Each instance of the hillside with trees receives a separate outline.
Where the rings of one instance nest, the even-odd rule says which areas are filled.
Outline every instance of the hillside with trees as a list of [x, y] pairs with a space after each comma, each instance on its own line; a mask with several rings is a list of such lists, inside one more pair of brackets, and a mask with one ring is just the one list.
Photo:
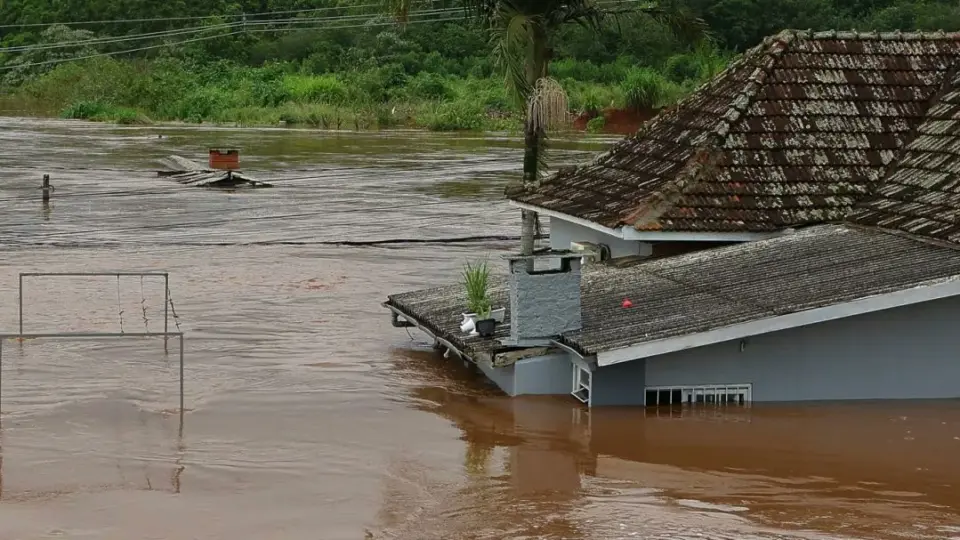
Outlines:
[[[169, 0], [5, 0], [0, 3], [0, 109], [8, 114], [32, 114], [122, 122], [178, 121], [273, 125], [282, 123], [323, 128], [364, 129], [404, 126], [441, 130], [470, 129], [518, 129], [523, 113], [504, 85], [504, 72], [495, 59], [491, 29], [466, 16], [462, 5], [455, 1], [421, 2], [411, 5], [403, 18], [382, 2], [311, 0]], [[566, 24], [550, 37], [549, 74], [566, 90], [572, 112], [590, 117], [607, 108], [649, 110], [668, 105], [722, 69], [736, 55], [783, 28], [890, 30], [960, 30], [960, 4], [943, 0], [674, 0], [659, 2], [675, 12], [704, 21], [710, 32], [708, 40], [691, 39], [663, 20], [637, 10], [649, 3], [632, 0], [599, 0], [595, 3], [609, 13], [598, 26]], [[589, 126], [600, 130], [602, 119]]]

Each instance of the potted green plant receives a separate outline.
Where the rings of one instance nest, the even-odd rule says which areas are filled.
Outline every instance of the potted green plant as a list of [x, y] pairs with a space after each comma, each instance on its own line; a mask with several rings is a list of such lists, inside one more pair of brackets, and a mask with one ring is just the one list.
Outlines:
[[[463, 270], [463, 280], [469, 312], [463, 314], [464, 320], [461, 325], [461, 330], [470, 334], [488, 337], [492, 335], [498, 321], [491, 306], [488, 294], [489, 280], [489, 268], [486, 262], [472, 263], [467, 262]], [[496, 311], [505, 312], [504, 308]]]

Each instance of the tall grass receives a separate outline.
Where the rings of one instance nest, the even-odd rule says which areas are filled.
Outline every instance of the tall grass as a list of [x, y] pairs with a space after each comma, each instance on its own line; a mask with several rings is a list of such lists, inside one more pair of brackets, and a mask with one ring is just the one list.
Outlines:
[[140, 112], [132, 108], [109, 105], [97, 102], [81, 101], [72, 104], [61, 112], [61, 117], [69, 119], [79, 119], [115, 123], [123, 125], [148, 124], [152, 121]]
[[634, 68], [627, 73], [621, 85], [626, 106], [635, 110], [659, 108], [679, 98], [683, 93], [683, 87], [670, 81], [661, 73], [649, 68]]
[[[65, 63], [17, 87], [5, 89], [5, 101], [43, 115], [55, 111], [65, 117], [124, 123], [173, 120], [248, 125], [276, 125], [280, 123], [322, 129], [380, 129], [399, 126], [445, 131], [464, 130], [518, 130], [522, 125], [522, 110], [507, 94], [502, 76], [457, 76], [428, 72], [408, 75], [398, 63], [356, 69], [348, 72], [312, 74], [295, 63], [278, 63], [255, 68], [220, 62], [198, 66], [170, 58], [131, 61], [110, 58], [97, 58], [79, 62]], [[654, 69], [631, 67], [629, 59], [621, 58], [610, 64], [596, 64], [588, 61], [560, 60], [550, 66], [568, 94], [572, 112], [593, 114], [610, 107], [659, 107], [678, 97], [687, 88], [692, 88], [688, 76], [698, 79], [723, 67], [725, 59], [710, 50], [698, 50], [668, 62], [662, 74]]]
[[464, 288], [467, 299], [467, 305], [469, 312], [477, 315], [479, 320], [483, 320], [489, 318], [491, 310], [491, 304], [488, 294], [489, 278], [490, 272], [486, 260], [475, 263], [466, 262], [462, 271], [462, 276]]
[[283, 86], [292, 101], [299, 102], [341, 104], [345, 102], [348, 94], [346, 84], [336, 76], [328, 74], [318, 76], [300, 75], [288, 75], [283, 78]]

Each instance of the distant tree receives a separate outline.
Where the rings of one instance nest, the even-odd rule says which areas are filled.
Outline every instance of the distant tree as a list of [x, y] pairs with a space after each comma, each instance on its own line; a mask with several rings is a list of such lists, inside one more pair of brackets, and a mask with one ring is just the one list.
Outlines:
[[[686, 37], [699, 38], [706, 35], [706, 26], [679, 3], [668, 0], [623, 3], [623, 8], [602, 7], [593, 0], [463, 0], [466, 15], [490, 32], [492, 49], [499, 67], [505, 72], [507, 88], [515, 101], [525, 110], [524, 135], [524, 153], [522, 183], [524, 187], [536, 185], [545, 167], [545, 153], [547, 133], [551, 127], [566, 121], [568, 113], [566, 96], [559, 84], [549, 76], [548, 68], [553, 56], [554, 41], [562, 27], [573, 24], [582, 26], [597, 34], [601, 33], [605, 20], [629, 13], [640, 13], [652, 17]], [[522, 213], [521, 255], [532, 255], [537, 228], [537, 214], [525, 209]], [[400, 24], [406, 23], [416, 0], [386, 0], [388, 7]]]
[[27, 46], [22, 52], [18, 50], [9, 62], [4, 63], [0, 56], [0, 65], [4, 65], [5, 71], [2, 80], [3, 84], [11, 86], [17, 85], [29, 78], [53, 69], [57, 64], [67, 60], [95, 55], [98, 51], [96, 45], [88, 42], [96, 37], [93, 32], [86, 30], [72, 29], [64, 25], [57, 24], [46, 28], [40, 35], [39, 43]]

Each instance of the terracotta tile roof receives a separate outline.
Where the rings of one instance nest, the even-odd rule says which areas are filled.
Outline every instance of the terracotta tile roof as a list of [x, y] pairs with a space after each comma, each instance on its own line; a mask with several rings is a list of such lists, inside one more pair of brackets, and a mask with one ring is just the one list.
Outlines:
[[696, 231], [771, 231], [789, 226], [841, 220], [870, 192], [924, 119], [949, 67], [960, 59], [960, 34], [872, 34], [784, 31], [750, 51], [712, 81], [589, 164], [560, 171], [535, 190], [511, 195], [511, 199], [613, 227], [627, 225], [649, 230]]
[[[917, 241], [902, 235], [856, 226], [831, 224], [811, 227], [763, 241], [750, 242], [621, 267], [613, 265], [585, 265], [581, 285], [583, 329], [557, 337], [586, 356], [665, 338], [694, 334], [735, 324], [814, 309], [949, 280], [960, 279], [960, 250]], [[387, 302], [472, 356], [504, 349], [496, 339], [469, 338], [458, 330], [466, 300], [459, 285], [391, 295]], [[509, 333], [509, 309], [504, 282], [498, 280], [491, 290], [497, 305], [507, 305], [507, 321], [498, 328], [498, 338]], [[630, 298], [635, 307], [623, 309], [623, 298]]]
[[925, 122], [917, 129], [918, 134], [910, 143], [901, 157], [877, 190], [876, 197], [864, 202], [848, 219], [855, 223], [892, 229], [939, 240], [960, 243], [960, 72], [953, 70], [949, 81], [936, 105], [928, 111]]

